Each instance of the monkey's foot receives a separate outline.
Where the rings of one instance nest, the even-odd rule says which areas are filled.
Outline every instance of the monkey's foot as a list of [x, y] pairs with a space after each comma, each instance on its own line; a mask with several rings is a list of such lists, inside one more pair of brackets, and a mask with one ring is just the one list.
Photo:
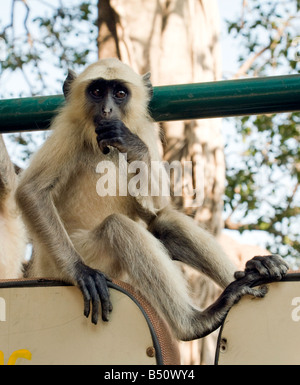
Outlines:
[[287, 263], [285, 262], [283, 258], [277, 255], [271, 255], [269, 256], [257, 256], [247, 262], [244, 271], [237, 271], [233, 277], [238, 280], [244, 277], [248, 274], [253, 272], [257, 272], [260, 276], [262, 282], [266, 282], [279, 281], [287, 274], [289, 267]]

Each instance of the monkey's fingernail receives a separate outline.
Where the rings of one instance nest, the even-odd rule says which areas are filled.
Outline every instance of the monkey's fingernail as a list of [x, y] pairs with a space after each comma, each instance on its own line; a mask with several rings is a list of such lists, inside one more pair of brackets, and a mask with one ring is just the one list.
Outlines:
[[102, 312], [102, 320], [105, 322], [109, 322], [110, 318], [110, 309], [107, 310]]

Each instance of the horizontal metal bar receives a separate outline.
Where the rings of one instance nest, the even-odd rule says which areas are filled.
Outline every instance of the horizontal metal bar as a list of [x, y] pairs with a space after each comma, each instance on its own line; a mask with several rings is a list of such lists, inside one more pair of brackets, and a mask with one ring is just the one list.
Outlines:
[[170, 86], [166, 87], [157, 87], [154, 94], [153, 103], [151, 103], [151, 110], [154, 117], [157, 121], [193, 119], [250, 115], [256, 114], [300, 111], [300, 75], [268, 77], [234, 80], [195, 84]]
[[35, 97], [0, 100], [0, 133], [6, 133], [42, 130], [48, 129], [51, 121], [55, 115], [58, 109], [64, 101], [63, 95], [59, 95], [55, 96]]
[[[189, 84], [154, 87], [154, 93], [150, 105], [150, 111], [153, 118], [157, 121], [184, 120], [220, 117], [237, 116], [259, 114], [300, 111], [300, 75], [288, 75], [286, 76], [267, 77]], [[50, 121], [64, 101], [63, 95], [51, 96], [0, 100], [0, 132], [5, 133], [12, 132], [42, 130], [49, 128]]]

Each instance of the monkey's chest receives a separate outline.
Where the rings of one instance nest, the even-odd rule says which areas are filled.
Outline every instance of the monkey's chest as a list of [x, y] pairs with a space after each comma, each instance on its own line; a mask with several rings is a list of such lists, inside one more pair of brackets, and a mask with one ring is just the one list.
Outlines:
[[95, 172], [79, 172], [71, 178], [65, 191], [58, 196], [55, 203], [60, 216], [65, 225], [67, 231], [71, 232], [78, 229], [92, 229], [98, 225], [108, 216], [114, 213], [121, 213], [134, 219], [134, 200], [130, 195], [121, 193], [118, 186], [118, 177], [114, 178], [115, 175], [108, 172], [104, 173], [100, 172], [95, 167]]

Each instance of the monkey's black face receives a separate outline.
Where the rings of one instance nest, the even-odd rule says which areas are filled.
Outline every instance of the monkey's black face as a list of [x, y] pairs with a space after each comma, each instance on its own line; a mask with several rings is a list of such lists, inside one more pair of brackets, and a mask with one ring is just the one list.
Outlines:
[[94, 119], [95, 124], [98, 125], [103, 120], [122, 120], [122, 116], [124, 116], [126, 106], [129, 100], [130, 96], [130, 92], [128, 88], [124, 83], [118, 80], [107, 80], [100, 78], [91, 82], [87, 89], [87, 97], [92, 108], [92, 112]]

